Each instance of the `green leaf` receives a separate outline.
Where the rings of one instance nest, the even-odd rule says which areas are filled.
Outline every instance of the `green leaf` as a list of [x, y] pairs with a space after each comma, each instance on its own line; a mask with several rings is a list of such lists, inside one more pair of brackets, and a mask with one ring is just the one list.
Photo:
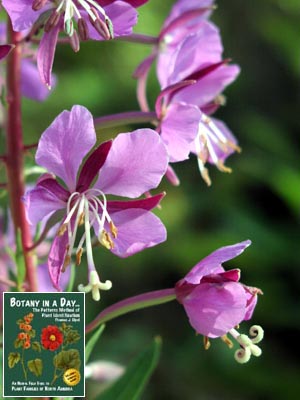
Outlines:
[[38, 377], [38, 376], [42, 375], [43, 365], [43, 363], [41, 359], [36, 358], [36, 359], [27, 361], [27, 365], [30, 372], [31, 371], [34, 375]]
[[16, 352], [17, 353], [11, 353], [13, 352], [9, 353], [8, 358], [8, 364], [9, 368], [13, 368], [20, 360], [21, 356], [20, 357], [20, 353]]
[[102, 324], [91, 337], [88, 342], [85, 349], [85, 362], [87, 363], [94, 347], [102, 334], [104, 330], [105, 326], [105, 324]]
[[31, 346], [33, 350], [40, 352], [41, 352], [41, 344], [39, 342], [35, 341], [34, 341]]
[[26, 273], [26, 270], [24, 257], [22, 244], [21, 233], [20, 229], [19, 228], [17, 232], [16, 243], [16, 254], [15, 259], [17, 267], [17, 279], [18, 287], [19, 289], [22, 285], [24, 281]]
[[70, 349], [66, 351], [63, 350], [54, 357], [53, 362], [55, 367], [62, 370], [65, 370], [69, 368], [74, 368], [78, 370], [80, 369], [81, 362], [80, 357], [79, 351], [76, 349]]
[[134, 359], [128, 367], [124, 375], [120, 378], [102, 394], [95, 399], [97, 400], [138, 400], [140, 397], [148, 380], [158, 363], [161, 345], [161, 337], [156, 337], [151, 345]]

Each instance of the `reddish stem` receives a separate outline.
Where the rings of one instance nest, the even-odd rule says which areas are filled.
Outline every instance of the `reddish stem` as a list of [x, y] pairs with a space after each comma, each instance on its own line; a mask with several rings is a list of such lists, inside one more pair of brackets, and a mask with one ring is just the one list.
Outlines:
[[[6, 146], [7, 146], [6, 157], [8, 188], [12, 218], [14, 223], [15, 234], [20, 230], [23, 249], [32, 246], [30, 228], [26, 219], [24, 204], [21, 199], [24, 193], [23, 156], [23, 150], [24, 146], [23, 141], [21, 103], [21, 90], [20, 73], [22, 45], [19, 43], [21, 39], [21, 33], [13, 31], [10, 21], [8, 21], [8, 41], [16, 46], [7, 59], [7, 110], [6, 131], [7, 135]], [[32, 255], [24, 252], [24, 258], [27, 272], [26, 277], [29, 291], [37, 291], [37, 283], [34, 259]]]

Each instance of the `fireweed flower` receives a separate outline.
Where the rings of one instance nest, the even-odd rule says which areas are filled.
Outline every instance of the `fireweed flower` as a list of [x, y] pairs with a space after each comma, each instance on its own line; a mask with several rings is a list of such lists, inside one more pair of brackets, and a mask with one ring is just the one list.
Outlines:
[[[164, 195], [158, 195], [148, 198], [129, 201], [113, 201], [106, 199], [108, 194], [133, 198], [138, 197], [158, 185], [167, 168], [168, 160], [166, 149], [157, 133], [149, 129], [142, 129], [129, 133], [119, 134], [114, 140], [103, 143], [88, 155], [97, 140], [91, 113], [82, 106], [74, 106], [71, 110], [62, 112], [41, 136], [36, 155], [36, 162], [65, 183], [65, 188], [52, 174], [46, 174], [41, 177], [34, 189], [26, 193], [25, 202], [29, 221], [34, 224], [41, 220], [62, 219], [61, 225], [51, 247], [48, 259], [48, 268], [53, 285], [59, 290], [60, 275], [70, 263], [73, 251], [76, 247], [76, 263], [80, 264], [85, 243], [89, 275], [89, 282], [87, 286], [80, 285], [79, 289], [87, 292], [91, 291], [95, 300], [100, 300], [100, 290], [107, 290], [111, 288], [111, 281], [101, 282], [93, 260], [91, 232], [91, 227], [95, 231], [97, 242], [120, 257], [126, 257], [144, 249], [156, 245], [166, 239], [166, 232], [163, 223], [149, 211], [156, 206]], [[79, 225], [85, 230], [76, 246], [75, 242]]]
[[44, 349], [52, 351], [58, 350], [57, 349], [62, 345], [63, 341], [63, 334], [56, 325], [48, 325], [48, 326], [42, 329], [41, 338], [41, 343], [44, 348]]
[[239, 333], [235, 327], [245, 320], [251, 319], [257, 300], [257, 294], [262, 294], [261, 290], [257, 288], [247, 286], [239, 282], [240, 276], [240, 270], [236, 269], [225, 271], [221, 264], [241, 254], [251, 243], [249, 240], [237, 244], [220, 248], [202, 260], [182, 279], [176, 285], [175, 290], [177, 299], [183, 306], [189, 318], [190, 323], [196, 332], [204, 336], [205, 347], [209, 348], [209, 338], [214, 338], [221, 337], [223, 341], [232, 347], [232, 342], [226, 335], [230, 335], [237, 341], [241, 348], [235, 352], [235, 358], [238, 362], [243, 363], [247, 362], [252, 355], [257, 356], [261, 356], [261, 349], [256, 345], [263, 339], [263, 331], [261, 327], [256, 325], [250, 328], [250, 338], [246, 335]]
[[44, 33], [39, 46], [37, 61], [40, 75], [43, 83], [51, 88], [51, 73], [54, 57], [56, 45], [59, 33], [63, 31], [69, 39], [70, 45], [74, 51], [79, 51], [80, 41], [89, 39], [98, 40], [107, 40], [119, 36], [130, 34], [137, 21], [137, 11], [134, 9], [146, 1], [137, 1], [77, 0], [59, 0], [55, 1], [49, 0], [3, 0], [3, 5], [10, 17], [15, 31], [22, 31], [28, 29], [33, 29], [33, 34], [41, 27], [43, 27]]

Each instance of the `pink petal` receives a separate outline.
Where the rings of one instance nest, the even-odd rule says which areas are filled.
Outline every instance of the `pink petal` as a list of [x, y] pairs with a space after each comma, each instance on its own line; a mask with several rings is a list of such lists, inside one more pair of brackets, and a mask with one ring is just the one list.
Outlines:
[[138, 197], [149, 190], [158, 186], [166, 170], [168, 163], [168, 158], [166, 149], [158, 133], [150, 129], [141, 129], [128, 133], [119, 134], [114, 141], [105, 163], [101, 169], [98, 179], [93, 187], [101, 189], [104, 193], [125, 196], [131, 198]]
[[60, 28], [59, 24], [52, 28], [49, 32], [45, 32], [42, 38], [38, 49], [37, 58], [37, 64], [40, 76], [43, 83], [45, 83], [48, 88], [51, 89], [51, 81], [52, 75], [51, 75], [54, 58], [56, 46], [57, 41]]
[[66, 184], [71, 192], [75, 191], [77, 173], [80, 165], [83, 159], [94, 145], [96, 141], [96, 135], [93, 122], [93, 118], [89, 111], [84, 107], [80, 106], [73, 106], [71, 111], [63, 111], [42, 134], [38, 147], [36, 155], [36, 162], [61, 178]]
[[190, 323], [196, 332], [212, 338], [222, 336], [237, 325], [244, 319], [246, 306], [246, 296], [242, 285], [234, 282], [227, 282], [220, 285], [207, 283], [198, 285], [183, 301], [183, 305], [188, 316]]

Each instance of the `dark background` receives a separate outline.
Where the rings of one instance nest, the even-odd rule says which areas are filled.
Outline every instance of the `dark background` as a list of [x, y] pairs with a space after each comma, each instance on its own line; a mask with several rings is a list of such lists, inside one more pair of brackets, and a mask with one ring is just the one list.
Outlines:
[[[173, 188], [165, 180], [160, 188], [168, 193], [157, 213], [168, 228], [168, 242], [125, 260], [118, 259], [105, 250], [98, 250], [97, 262], [105, 278], [113, 280], [113, 290], [103, 293], [101, 304], [90, 302], [87, 319], [90, 319], [105, 306], [129, 296], [147, 291], [171, 287], [193, 266], [202, 258], [218, 247], [250, 239], [254, 243], [240, 257], [228, 263], [227, 267], [242, 269], [242, 281], [248, 285], [260, 287], [265, 294], [260, 297], [252, 322], [264, 326], [266, 339], [262, 342], [263, 354], [259, 359], [254, 358], [246, 365], [238, 365], [233, 358], [233, 353], [219, 340], [213, 340], [209, 352], [203, 349], [201, 336], [196, 336], [189, 324], [181, 306], [175, 302], [131, 314], [109, 323], [93, 355], [93, 360], [99, 359], [112, 360], [126, 365], [157, 333], [163, 337], [163, 345], [161, 361], [143, 396], [145, 400], [252, 399], [293, 399], [300, 390], [297, 350], [300, 324], [299, 311], [299, 285], [300, 281], [299, 248], [300, 175], [299, 170], [299, 148], [300, 4], [298, 0], [222, 0], [211, 19], [221, 28], [226, 57], [230, 57], [241, 66], [242, 72], [237, 81], [226, 90], [227, 105], [218, 111], [216, 116], [224, 120], [236, 135], [243, 150], [241, 154], [231, 156], [227, 163], [234, 170], [231, 175], [224, 174], [211, 167], [212, 188], [208, 188], [199, 176], [195, 158], [174, 166], [181, 180], [181, 187]], [[67, 45], [58, 48], [54, 65], [59, 84], [45, 104], [38, 104], [24, 100], [24, 132], [28, 144], [36, 140], [57, 114], [75, 104], [85, 105], [96, 116], [138, 109], [135, 93], [135, 81], [130, 77], [136, 66], [150, 51], [150, 46], [120, 42], [84, 43], [79, 53], [75, 55]], [[173, 2], [150, 0], [148, 4], [142, 7], [136, 32], [156, 35]], [[121, 132], [126, 132], [137, 127], [127, 126], [120, 129], [99, 132], [99, 141]], [[158, 91], [154, 72], [150, 78], [149, 96], [152, 106]], [[78, 281], [86, 281], [86, 271], [83, 264], [80, 268]], [[88, 397], [100, 388], [98, 384], [88, 384]], [[244, 322], [239, 329], [246, 334], [251, 325]], [[27, 160], [33, 162], [33, 155], [29, 154]]]

